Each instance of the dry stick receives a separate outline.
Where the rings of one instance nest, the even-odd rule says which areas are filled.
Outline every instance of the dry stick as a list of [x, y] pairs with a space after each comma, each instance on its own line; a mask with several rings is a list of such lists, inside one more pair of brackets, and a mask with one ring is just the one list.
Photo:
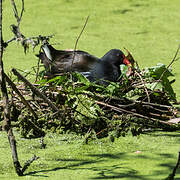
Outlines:
[[141, 75], [136, 71], [135, 73], [138, 75], [143, 84], [144, 88], [145, 91], [148, 99], [149, 104], [150, 102], [150, 97], [147, 89], [144, 81]]
[[17, 23], [19, 21], [19, 17], [18, 13], [15, 2], [13, 1], [15, 0], [11, 0], [11, 5], [12, 3], [14, 15], [17, 20]]
[[176, 59], [177, 56], [180, 49], [180, 43], [179, 45], [176, 52], [174, 57], [167, 67], [165, 71], [161, 74], [161, 76], [159, 80], [161, 80], [161, 79], [163, 76], [166, 71], [167, 73], [168, 68], [173, 64]]
[[87, 24], [89, 19], [89, 15], [86, 19], [85, 23], [77, 39], [76, 40], [74, 48], [73, 58], [71, 66], [71, 70], [72, 68], [72, 66], [74, 62], [75, 56], [75, 50], [76, 52], [78, 42]]
[[[11, 87], [19, 96], [23, 104], [28, 108], [35, 118], [36, 119], [38, 119], [38, 116], [37, 115], [26, 100], [20, 92], [16, 87], [16, 86], [9, 78], [6, 74], [5, 75], [4, 73], [6, 80]], [[41, 129], [35, 124], [30, 120], [27, 121], [32, 125], [35, 130], [43, 135], [46, 134], [41, 130], [43, 129]]]
[[[6, 85], [5, 75], [3, 67], [2, 54], [3, 56], [2, 37], [2, 23], [0, 23], [0, 82], [1, 88], [4, 104], [4, 123], [3, 127], [6, 132], [7, 132], [9, 143], [11, 148], [13, 161], [16, 172], [19, 176], [21, 176], [23, 175], [23, 171], [22, 171], [20, 163], [18, 159], [17, 149], [16, 146], [16, 142], [11, 125], [10, 111], [9, 106], [9, 102], [7, 90]], [[0, 2], [0, 22], [2, 22], [2, 0]], [[27, 169], [26, 167], [25, 169]]]
[[169, 177], [170, 180], [174, 180], [175, 174], [176, 174], [176, 170], [177, 170], [180, 164], [180, 151], [179, 149], [178, 158], [175, 168], [174, 166], [174, 168], [172, 173]]
[[[151, 95], [154, 91], [158, 84], [162, 79], [164, 74], [168, 71], [168, 69], [175, 61], [177, 56], [180, 49], [180, 43], [179, 45], [174, 56], [172, 60], [167, 67], [163, 72], [155, 85], [152, 91], [149, 95]], [[143, 101], [146, 100], [147, 97], [143, 99]]]
[[148, 105], [142, 105], [142, 109], [144, 107], [146, 107], [153, 110], [163, 113], [169, 113], [170, 111], [169, 110], [165, 110], [159, 109], [156, 107]]
[[18, 27], [20, 23], [23, 15], [24, 9], [24, 0], [22, 0], [22, 7], [21, 14], [19, 18], [19, 22]]
[[7, 90], [5, 77], [4, 72], [2, 57], [3, 57], [3, 49], [2, 44], [3, 40], [2, 35], [2, 0], [0, 0], [0, 35], [0, 83], [2, 95], [4, 106], [4, 121], [3, 128], [6, 132], [8, 137], [9, 142], [12, 154], [12, 157], [15, 169], [18, 175], [22, 175], [21, 168], [21, 166], [19, 162], [17, 152], [16, 145], [16, 141], [14, 136], [13, 133], [11, 125], [11, 119], [10, 114], [9, 101], [8, 94]]
[[[50, 37], [51, 39], [53, 35], [49, 36], [43, 36], [39, 35], [38, 37], [31, 37], [27, 38], [21, 33], [19, 28], [22, 18], [24, 11], [24, 0], [22, 0], [22, 3], [21, 12], [20, 16], [19, 16], [16, 5], [14, 0], [11, 0], [11, 2], [13, 9], [14, 15], [17, 21], [17, 25], [12, 24], [12, 26], [11, 24], [12, 31], [14, 34], [14, 38], [13, 38], [9, 40], [4, 43], [6, 46], [5, 46], [6, 48], [8, 44], [13, 41], [16, 40], [16, 41], [20, 41], [22, 45], [24, 48], [25, 50], [28, 46], [29, 48], [29, 44], [32, 44], [33, 48], [33, 51], [35, 47], [41, 43], [44, 39], [48, 40]], [[36, 40], [33, 40], [34, 39]]]
[[18, 13], [15, 2], [13, 1], [15, 0], [11, 0], [11, 3], [13, 7], [14, 15], [17, 20], [18, 26], [19, 27], [23, 14], [24, 10], [24, 0], [22, 0], [22, 5], [21, 14], [19, 17]]
[[[169, 105], [165, 105], [153, 103], [151, 102], [152, 103], [142, 101], [134, 100], [130, 100], [131, 103], [126, 105], [117, 105], [120, 107], [125, 107], [132, 106], [136, 104], [142, 104], [154, 106], [168, 108], [173, 108], [173, 107]], [[122, 101], [122, 99], [114, 96], [112, 96], [111, 99], [114, 100]], [[97, 97], [103, 99], [107, 96], [101, 96], [103, 95], [96, 94]], [[127, 100], [129, 100], [128, 98]]]
[[152, 103], [140, 101], [135, 100], [134, 102], [137, 103], [148, 105], [160, 107], [169, 108], [174, 108], [171, 106], [165, 105]]
[[6, 79], [6, 80], [13, 90], [17, 93], [20, 98], [22, 102], [30, 111], [37, 120], [38, 117], [34, 110], [33, 110], [28, 102], [27, 100], [26, 102], [26, 100], [17, 88], [16, 86], [6, 74], [4, 74]]
[[38, 159], [39, 159], [39, 157], [35, 155], [25, 163], [23, 169], [22, 167], [22, 172], [23, 174], [25, 170], [29, 167], [32, 162]]
[[[11, 3], [13, 7], [14, 15], [17, 21], [17, 26], [13, 24], [11, 25], [12, 31], [13, 32], [15, 37], [5, 42], [6, 46], [11, 42], [15, 40], [18, 41], [20, 41], [22, 45], [24, 48], [25, 50], [29, 45], [31, 43], [33, 47], [33, 51], [35, 47], [40, 44], [40, 43], [44, 38], [47, 39], [52, 38], [52, 34], [51, 36], [43, 36], [39, 35], [38, 37], [31, 37], [27, 38], [21, 33], [19, 28], [22, 18], [24, 11], [24, 0], [22, 0], [22, 5], [21, 12], [20, 16], [19, 16], [16, 5], [14, 1], [15, 0], [11, 0]], [[35, 39], [37, 40], [32, 40]]]
[[59, 110], [52, 102], [52, 101], [47, 98], [43, 93], [39, 91], [39, 89], [34, 86], [24, 77], [18, 72], [17, 71], [17, 70], [13, 68], [12, 71], [14, 74], [15, 75], [21, 80], [28, 86], [29, 86], [29, 87], [35, 94], [41, 98], [47, 103], [48, 103], [51, 108], [56, 112], [59, 112]]
[[[134, 107], [139, 104], [143, 106], [143, 105], [145, 106], [149, 106], [147, 107], [152, 108], [160, 112], [169, 113], [173, 114], [173, 112], [174, 114], [173, 109], [175, 109], [174, 107], [169, 105], [165, 105], [153, 103], [146, 102], [134, 100], [127, 99], [126, 101], [129, 101], [129, 104], [118, 104], [117, 106], [124, 109], [125, 107], [125, 109], [129, 107], [133, 107], [134, 105]], [[114, 97], [113, 95], [112, 100], [115, 100], [121, 102], [123, 99], [122, 98]], [[105, 96], [101, 96], [98, 94], [95, 95], [99, 98], [104, 99]], [[158, 108], [162, 108], [160, 107], [168, 109], [166, 110], [162, 110]]]
[[5, 42], [7, 44], [11, 42], [16, 40], [15, 36], [14, 38], [11, 39]]
[[[73, 58], [71, 66], [71, 70], [72, 72], [72, 67], [74, 62], [75, 56], [75, 50], [76, 52], [78, 42], [87, 24], [89, 19], [89, 16], [87, 16], [86, 20], [82, 29], [77, 39], [76, 40], [73, 54]], [[80, 99], [77, 95], [77, 97], [78, 99], [85, 108], [87, 109], [86, 105], [84, 105], [84, 104]], [[92, 114], [92, 113], [91, 112], [91, 114]]]
[[112, 108], [114, 110], [118, 112], [124, 112], [130, 114], [132, 114], [138, 117], [144, 118], [149, 120], [153, 120], [152, 121], [160, 123], [164, 125], [168, 125], [170, 127], [171, 124], [172, 126], [172, 123], [170, 123], [163, 121], [148, 117], [145, 116], [140, 114], [129, 111], [121, 108], [118, 108], [114, 106], [107, 104], [103, 102], [97, 101], [95, 101], [97, 104], [102, 105], [106, 107]]
[[36, 76], [35, 82], [37, 82], [39, 73], [39, 71], [40, 67], [39, 69], [40, 63], [40, 59], [38, 59], [37, 67]]
[[138, 104], [142, 104], [142, 107], [148, 107], [152, 109], [156, 110], [160, 112], [170, 112], [166, 110], [157, 109], [159, 108], [156, 108], [161, 106], [154, 107], [154, 104], [148, 103], [150, 104], [138, 103], [134, 102], [134, 103], [124, 105], [120, 104], [116, 105], [121, 108], [125, 108], [132, 107]]

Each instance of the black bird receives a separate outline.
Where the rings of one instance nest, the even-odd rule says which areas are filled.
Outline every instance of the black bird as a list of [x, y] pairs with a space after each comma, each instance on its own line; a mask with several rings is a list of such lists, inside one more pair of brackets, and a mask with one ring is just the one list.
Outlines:
[[102, 58], [98, 58], [84, 51], [77, 50], [75, 51], [56, 50], [55, 48], [48, 44], [42, 46], [42, 48], [43, 52], [41, 52], [37, 55], [36, 56], [40, 58], [48, 74], [53, 75], [60, 73], [73, 71], [71, 72], [79, 72], [89, 79], [92, 82], [99, 80], [106, 80], [101, 82], [110, 81], [116, 82], [119, 78], [121, 74], [120, 67], [121, 64], [130, 65], [129, 61], [121, 50], [117, 49], [113, 49], [107, 52]]

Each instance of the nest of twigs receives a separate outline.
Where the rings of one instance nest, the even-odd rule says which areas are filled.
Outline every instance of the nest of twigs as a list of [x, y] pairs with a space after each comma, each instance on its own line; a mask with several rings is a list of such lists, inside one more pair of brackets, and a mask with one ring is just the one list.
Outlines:
[[159, 128], [169, 130], [176, 130], [178, 125], [167, 121], [173, 118], [177, 117], [178, 111], [172, 104], [177, 100], [171, 84], [173, 83], [168, 78], [173, 75], [166, 66], [161, 63], [156, 66], [141, 70], [134, 64], [131, 75], [127, 77], [126, 68], [123, 72], [124, 76], [120, 78], [120, 82], [109, 82], [109, 86], [97, 85], [99, 84], [89, 82], [85, 77], [77, 73], [68, 73], [49, 79], [42, 79], [35, 84], [31, 84], [28, 80], [14, 69], [11, 71], [24, 83], [18, 82], [14, 83], [6, 76], [9, 85], [11, 97], [11, 119], [14, 120], [13, 126], [18, 128], [24, 137], [35, 137], [44, 136], [46, 131], [50, 131], [58, 133], [63, 133], [69, 131], [85, 135], [88, 137], [92, 136], [101, 137], [107, 136], [109, 134], [117, 136], [123, 136], [130, 131], [133, 135], [137, 135], [147, 129]]
[[[81, 75], [76, 73], [68, 73], [49, 79], [44, 79], [41, 77], [39, 82], [35, 84], [31, 84], [27, 79], [14, 69], [12, 71], [23, 84], [16, 81], [13, 83], [11, 79], [6, 75], [6, 80], [9, 85], [9, 93], [11, 96], [10, 106], [11, 110], [11, 119], [15, 121], [11, 125], [20, 129], [21, 134], [25, 137], [33, 136], [34, 137], [44, 136], [47, 130], [58, 133], [63, 133], [68, 131], [72, 131], [80, 134], [93, 135], [99, 137], [103, 137], [113, 133], [117, 136], [124, 135], [130, 131], [135, 135], [140, 134], [144, 129], [151, 128], [157, 128], [174, 130], [178, 128], [178, 124], [174, 124], [167, 121], [177, 116], [177, 111], [173, 104], [176, 100], [176, 96], [171, 85], [174, 82], [169, 80], [169, 77], [174, 75], [169, 69], [176, 59], [180, 45], [173, 59], [167, 67], [162, 64], [142, 70], [139, 69], [137, 63], [128, 51], [128, 58], [132, 64], [132, 71], [131, 75], [127, 77], [126, 68], [122, 68], [123, 77], [121, 77], [119, 82], [110, 82], [106, 87], [95, 83], [91, 83]], [[13, 4], [15, 16], [17, 20], [17, 25], [11, 25], [14, 36], [11, 40], [2, 43], [4, 48], [11, 42], [15, 40], [21, 42], [25, 53], [30, 43], [34, 47], [41, 43], [49, 41], [52, 36], [43, 36], [27, 38], [21, 33], [19, 27], [24, 9], [24, 4], [23, 2], [21, 14], [19, 17], [15, 4]], [[3, 119], [3, 101], [0, 102], [1, 122]], [[76, 41], [75, 50], [79, 39], [87, 23], [87, 18], [82, 30]]]

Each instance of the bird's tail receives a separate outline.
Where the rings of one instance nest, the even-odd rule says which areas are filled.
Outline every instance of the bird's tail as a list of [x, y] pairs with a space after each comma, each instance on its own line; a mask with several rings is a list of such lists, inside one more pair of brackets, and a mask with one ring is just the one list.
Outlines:
[[52, 59], [52, 55], [51, 51], [49, 47], [51, 46], [46, 44], [45, 45], [41, 45], [43, 46], [41, 47], [45, 54], [47, 58], [51, 61], [54, 61]]

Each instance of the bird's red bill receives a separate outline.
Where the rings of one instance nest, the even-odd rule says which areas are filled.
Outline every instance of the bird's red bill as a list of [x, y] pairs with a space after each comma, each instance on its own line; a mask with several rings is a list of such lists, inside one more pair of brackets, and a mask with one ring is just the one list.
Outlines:
[[128, 66], [128, 70], [126, 74], [128, 76], [130, 76], [132, 72], [132, 65], [129, 60], [128, 60], [126, 56], [125, 55], [123, 62], [124, 64]]
[[123, 63], [126, 65], [131, 65], [130, 61], [126, 58], [128, 57], [124, 57]]

